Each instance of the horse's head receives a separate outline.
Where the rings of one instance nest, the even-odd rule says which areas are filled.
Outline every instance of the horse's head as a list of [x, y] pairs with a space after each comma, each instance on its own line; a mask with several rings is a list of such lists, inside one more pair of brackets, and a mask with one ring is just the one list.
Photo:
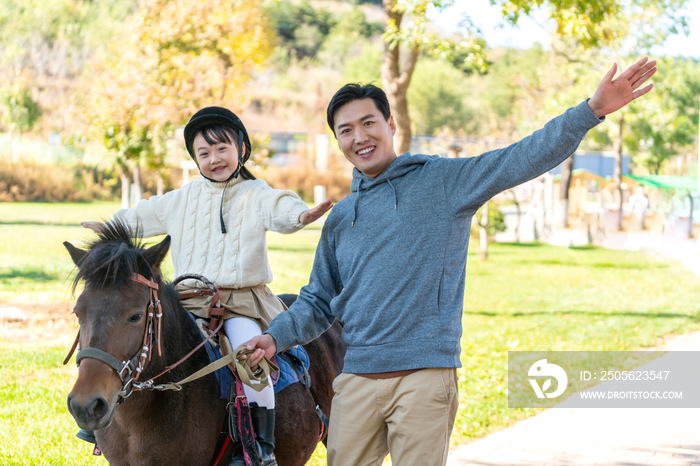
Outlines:
[[132, 240], [139, 233], [130, 231], [124, 224], [113, 221], [107, 224], [97, 240], [85, 250], [78, 249], [68, 242], [64, 243], [78, 269], [74, 287], [82, 280], [86, 286], [78, 298], [74, 310], [80, 324], [79, 343], [81, 350], [76, 358], [79, 368], [77, 381], [67, 399], [69, 411], [81, 428], [91, 430], [102, 429], [110, 424], [118, 400], [129, 377], [134, 378], [138, 372], [131, 373], [142, 352], [147, 325], [155, 325], [148, 316], [149, 308], [153, 301], [151, 288], [143, 282], [137, 281], [139, 275], [162, 285], [160, 277], [160, 265], [170, 247], [170, 237], [166, 237], [161, 243], [147, 249], [142, 248], [139, 240]]

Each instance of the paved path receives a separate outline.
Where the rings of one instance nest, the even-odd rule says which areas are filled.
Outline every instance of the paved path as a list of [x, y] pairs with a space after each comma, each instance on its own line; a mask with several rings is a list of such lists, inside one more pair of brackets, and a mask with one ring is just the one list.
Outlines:
[[[454, 449], [450, 455], [447, 466], [480, 466], [599, 465], [622, 466], [645, 465], [666, 466], [700, 466], [700, 409], [609, 409], [553, 408], [518, 423], [507, 429]], [[700, 331], [669, 339], [660, 350], [700, 350]]]
[[[447, 466], [528, 466], [551, 465], [555, 466], [586, 465], [631, 466], [639, 465], [700, 466], [700, 409], [609, 409], [553, 408], [497, 433], [453, 449]], [[640, 236], [632, 237], [623, 234], [607, 238], [606, 247], [642, 250], [661, 256], [681, 260], [688, 269], [700, 276], [700, 258], [698, 242], [686, 241], [673, 245], [648, 237]], [[671, 338], [659, 350], [700, 350], [700, 331]]]

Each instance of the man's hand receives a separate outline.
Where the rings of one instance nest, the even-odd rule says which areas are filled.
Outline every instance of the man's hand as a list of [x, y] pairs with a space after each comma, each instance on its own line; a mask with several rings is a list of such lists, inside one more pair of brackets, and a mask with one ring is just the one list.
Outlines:
[[626, 70], [615, 79], [613, 79], [617, 70], [617, 64], [615, 63], [600, 83], [592, 98], [589, 99], [588, 104], [591, 109], [599, 119], [620, 109], [632, 101], [642, 96], [648, 92], [653, 88], [653, 84], [650, 84], [641, 89], [636, 90], [656, 72], [656, 61], [647, 62], [648, 58], [644, 57]]
[[[268, 334], [264, 334], [254, 337], [250, 340], [242, 344], [241, 347], [246, 347], [247, 350], [256, 350], [250, 354], [250, 365], [251, 369], [256, 370], [259, 363], [263, 358], [264, 356], [270, 359], [276, 354], [277, 348], [276, 342], [272, 336]], [[242, 355], [239, 359], [241, 360], [246, 359], [246, 355]]]
[[99, 222], [81, 222], [81, 225], [86, 228], [90, 229], [96, 233], [98, 233], [98, 234], [103, 232], [103, 224]]
[[329, 210], [334, 206], [330, 200], [327, 200], [312, 209], [306, 211], [301, 214], [299, 220], [303, 225], [307, 225], [317, 220]]

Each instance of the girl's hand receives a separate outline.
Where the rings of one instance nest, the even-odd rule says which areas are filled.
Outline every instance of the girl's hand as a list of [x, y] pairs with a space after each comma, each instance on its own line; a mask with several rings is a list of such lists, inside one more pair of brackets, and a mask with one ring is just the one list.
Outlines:
[[103, 232], [103, 224], [99, 222], [81, 222], [82, 226], [91, 230], [98, 234]]
[[331, 200], [327, 200], [312, 209], [302, 213], [299, 218], [300, 224], [307, 225], [317, 220], [333, 207]]

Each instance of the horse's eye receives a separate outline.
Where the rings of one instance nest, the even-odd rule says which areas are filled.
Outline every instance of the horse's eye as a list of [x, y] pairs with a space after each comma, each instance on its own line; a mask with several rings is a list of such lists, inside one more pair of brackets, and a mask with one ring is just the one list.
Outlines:
[[131, 322], [139, 322], [141, 319], [143, 315], [142, 313], [139, 313], [132, 315], [129, 320]]

